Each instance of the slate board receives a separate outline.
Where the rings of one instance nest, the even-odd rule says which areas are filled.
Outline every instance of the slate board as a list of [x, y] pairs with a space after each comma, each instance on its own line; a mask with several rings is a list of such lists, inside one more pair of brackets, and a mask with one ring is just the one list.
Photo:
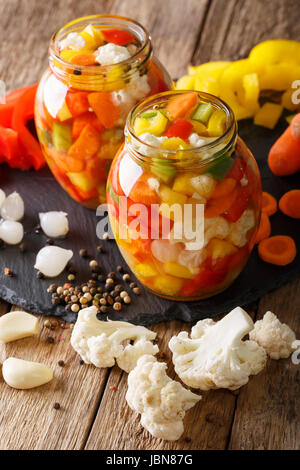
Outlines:
[[[99, 220], [93, 211], [83, 208], [69, 197], [54, 179], [47, 168], [37, 173], [13, 170], [2, 164], [0, 168], [0, 185], [7, 194], [15, 190], [21, 194], [25, 202], [25, 212], [24, 227], [26, 232], [25, 239], [29, 246], [29, 252], [20, 255], [18, 247], [6, 247], [0, 251], [0, 297], [10, 303], [40, 314], [60, 316], [68, 321], [75, 321], [76, 315], [72, 313], [66, 313], [63, 306], [52, 306], [51, 297], [46, 290], [49, 285], [54, 282], [59, 285], [66, 283], [67, 273], [54, 280], [39, 280], [33, 267], [37, 251], [45, 244], [46, 238], [43, 234], [35, 234], [34, 228], [38, 222], [38, 213], [53, 210], [63, 210], [69, 214], [70, 232], [67, 239], [58, 241], [56, 245], [74, 250], [74, 263], [80, 273], [77, 277], [76, 284], [84, 282], [90, 278], [88, 262], [80, 257], [78, 253], [81, 248], [87, 248], [90, 255], [97, 259], [105, 272], [114, 271], [116, 266], [125, 264], [114, 241], [98, 241], [96, 234], [96, 225]], [[279, 211], [271, 218], [272, 234], [283, 234], [292, 235], [297, 243], [298, 254], [293, 263], [285, 267], [272, 266], [260, 260], [255, 248], [244, 270], [232, 285], [224, 292], [210, 299], [188, 303], [167, 301], [154, 295], [142, 287], [142, 295], [133, 297], [133, 303], [123, 308], [121, 312], [112, 311], [107, 317], [115, 320], [119, 319], [145, 325], [172, 319], [179, 319], [185, 321], [193, 321], [226, 312], [238, 305], [242, 306], [256, 300], [266, 293], [280, 286], [300, 274], [300, 222], [287, 217]], [[239, 134], [245, 141], [257, 159], [261, 171], [263, 188], [279, 199], [284, 192], [299, 187], [299, 174], [283, 178], [273, 176], [267, 165], [268, 150], [287, 125], [283, 117], [274, 131], [255, 126], [250, 120], [239, 122]], [[4, 267], [8, 267], [16, 273], [16, 277], [10, 278], [4, 275]], [[96, 248], [101, 242], [106, 253], [98, 254]]]

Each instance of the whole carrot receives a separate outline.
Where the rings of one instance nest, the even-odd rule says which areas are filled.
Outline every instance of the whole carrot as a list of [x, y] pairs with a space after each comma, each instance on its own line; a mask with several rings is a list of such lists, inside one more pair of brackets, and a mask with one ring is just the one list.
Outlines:
[[271, 170], [275, 175], [280, 176], [284, 176], [293, 174], [300, 170], [300, 140], [297, 140], [292, 134], [290, 125], [283, 134], [279, 138], [274, 144], [271, 149], [268, 156], [268, 163]]

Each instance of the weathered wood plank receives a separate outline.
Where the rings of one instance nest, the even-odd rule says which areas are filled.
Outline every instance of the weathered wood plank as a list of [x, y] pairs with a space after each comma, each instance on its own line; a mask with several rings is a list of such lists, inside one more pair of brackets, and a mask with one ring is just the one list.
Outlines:
[[[275, 449], [300, 449], [300, 409], [299, 405], [300, 389], [300, 365], [293, 364], [291, 358], [279, 361], [269, 360], [266, 368], [261, 374], [252, 378], [248, 385], [241, 389], [238, 399], [229, 446], [230, 449]], [[267, 310], [273, 311], [281, 321], [287, 323], [296, 333], [299, 339], [300, 337], [299, 297], [300, 279], [291, 283], [263, 297], [259, 303], [258, 318], [260, 320]]]
[[257, 43], [267, 39], [282, 38], [291, 38], [296, 40], [300, 40], [299, 5], [298, 0], [267, 0], [263, 1], [257, 0], [212, 0], [212, 1], [202, 33], [193, 57], [193, 63], [197, 64], [211, 60], [231, 60], [247, 56], [251, 48]]
[[[90, 426], [106, 382], [109, 371], [105, 369], [98, 369], [80, 364], [79, 358], [69, 344], [71, 329], [63, 329], [59, 327], [52, 331], [43, 326], [45, 319], [40, 316], [39, 320], [40, 330], [37, 336], [20, 340], [0, 346], [0, 362], [9, 357], [13, 357], [45, 363], [54, 369], [54, 378], [50, 383], [38, 388], [29, 390], [17, 390], [10, 388], [0, 377], [0, 394], [1, 398], [0, 417], [0, 449], [79, 449], [83, 447]], [[48, 335], [55, 339], [55, 344], [50, 344], [47, 340]], [[52, 405], [57, 402], [61, 405], [61, 409], [55, 410]], [[57, 362], [61, 360], [65, 361], [65, 367], [60, 367]]]
[[[193, 409], [188, 411], [185, 418], [185, 431], [180, 440], [176, 442], [169, 442], [154, 438], [140, 426], [140, 417], [129, 408], [125, 399], [127, 388], [127, 375], [115, 366], [111, 373], [85, 448], [90, 449], [156, 449], [224, 449], [229, 435], [236, 398], [231, 392], [223, 390], [203, 393], [202, 399]], [[165, 355], [159, 359], [169, 364], [168, 372], [171, 378], [175, 378], [175, 374], [172, 366], [171, 355], [168, 345], [170, 338], [181, 330], [189, 330], [191, 325], [173, 321], [156, 325], [153, 329], [158, 333], [157, 337], [160, 350]], [[110, 387], [116, 387], [115, 391]]]

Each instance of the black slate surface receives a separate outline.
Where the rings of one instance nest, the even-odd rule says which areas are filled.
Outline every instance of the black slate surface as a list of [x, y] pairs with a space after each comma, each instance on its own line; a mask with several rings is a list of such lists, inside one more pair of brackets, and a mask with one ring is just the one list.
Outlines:
[[[28, 253], [20, 254], [18, 247], [6, 247], [0, 251], [0, 298], [36, 313], [61, 316], [68, 321], [75, 321], [76, 315], [72, 313], [66, 313], [63, 306], [52, 306], [50, 294], [45, 290], [53, 282], [60, 285], [67, 281], [66, 272], [54, 280], [40, 280], [36, 278], [36, 271], [33, 267], [37, 251], [45, 244], [46, 238], [43, 234], [35, 234], [34, 228], [38, 222], [38, 213], [53, 210], [63, 210], [69, 214], [70, 232], [67, 239], [57, 241], [56, 245], [74, 250], [74, 263], [81, 275], [76, 278], [76, 283], [84, 282], [91, 277], [87, 260], [80, 258], [78, 253], [80, 248], [87, 248], [91, 257], [97, 259], [105, 272], [114, 271], [116, 266], [125, 264], [114, 241], [98, 241], [96, 234], [96, 225], [99, 220], [94, 212], [83, 208], [69, 197], [54, 179], [47, 168], [37, 173], [12, 170], [2, 164], [0, 168], [0, 186], [8, 194], [15, 190], [21, 194], [25, 202], [25, 212], [24, 227], [26, 231], [25, 240], [29, 246]], [[300, 274], [300, 222], [287, 217], [279, 211], [271, 218], [272, 234], [285, 234], [293, 236], [297, 244], [298, 254], [294, 262], [286, 267], [276, 267], [260, 261], [255, 248], [244, 270], [232, 285], [224, 292], [212, 298], [191, 303], [173, 302], [162, 299], [152, 294], [142, 287], [142, 296], [133, 296], [132, 304], [125, 306], [121, 312], [112, 311], [107, 317], [115, 320], [120, 319], [146, 325], [169, 319], [180, 319], [184, 321], [193, 321], [226, 312], [238, 305], [242, 306], [256, 300], [269, 291], [275, 289]], [[239, 134], [245, 141], [257, 159], [261, 171], [264, 190], [270, 192], [278, 199], [287, 191], [299, 187], [299, 173], [290, 177], [280, 178], [272, 175], [267, 165], [268, 150], [287, 125], [283, 117], [274, 131], [255, 126], [248, 120], [239, 122]], [[4, 275], [4, 267], [8, 267], [16, 273], [16, 277], [10, 278]], [[98, 255], [96, 248], [100, 243], [106, 252]]]

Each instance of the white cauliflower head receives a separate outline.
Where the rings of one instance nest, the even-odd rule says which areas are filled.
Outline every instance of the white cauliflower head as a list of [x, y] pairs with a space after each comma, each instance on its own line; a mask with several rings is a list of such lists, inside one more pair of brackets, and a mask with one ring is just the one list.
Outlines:
[[169, 378], [166, 373], [167, 365], [160, 362], [152, 355], [144, 355], [138, 361], [135, 369], [130, 372], [128, 378], [128, 390], [126, 396], [127, 402], [131, 409], [141, 414], [141, 424], [146, 429], [155, 437], [167, 440], [178, 440], [184, 431], [183, 420], [186, 411], [195, 405], [202, 397], [197, 395], [186, 389], [179, 383]]
[[237, 389], [248, 382], [249, 376], [260, 372], [265, 366], [267, 357], [263, 348], [253, 341], [242, 341], [243, 337], [253, 328], [253, 321], [243, 309], [237, 307], [217, 323], [210, 319], [199, 321], [192, 329], [190, 339], [187, 332], [182, 332], [170, 339], [169, 346], [173, 354], [173, 360], [176, 372], [184, 383], [191, 387], [206, 390], [220, 388]]
[[237, 247], [243, 247], [247, 242], [247, 235], [248, 231], [252, 229], [255, 225], [255, 215], [253, 209], [246, 209], [240, 218], [234, 223], [230, 223], [230, 229], [229, 234], [227, 239]]
[[[137, 326], [126, 322], [114, 321], [110, 321], [104, 322], [97, 319], [97, 308], [94, 306], [80, 310], [78, 317], [72, 332], [71, 340], [71, 344], [75, 350], [87, 364], [93, 364], [97, 367], [110, 367], [114, 366], [116, 361], [120, 368], [128, 372], [135, 367], [139, 357], [145, 354], [154, 355], [159, 351], [158, 346], [152, 343], [156, 336], [155, 333], [142, 326]], [[134, 344], [129, 344], [130, 340]]]
[[273, 359], [288, 358], [293, 351], [294, 350], [293, 343], [296, 339], [296, 335], [287, 324], [281, 323], [275, 314], [268, 310], [265, 314], [262, 320], [256, 321], [254, 328], [249, 335], [251, 340], [256, 342], [265, 349], [268, 355]]

